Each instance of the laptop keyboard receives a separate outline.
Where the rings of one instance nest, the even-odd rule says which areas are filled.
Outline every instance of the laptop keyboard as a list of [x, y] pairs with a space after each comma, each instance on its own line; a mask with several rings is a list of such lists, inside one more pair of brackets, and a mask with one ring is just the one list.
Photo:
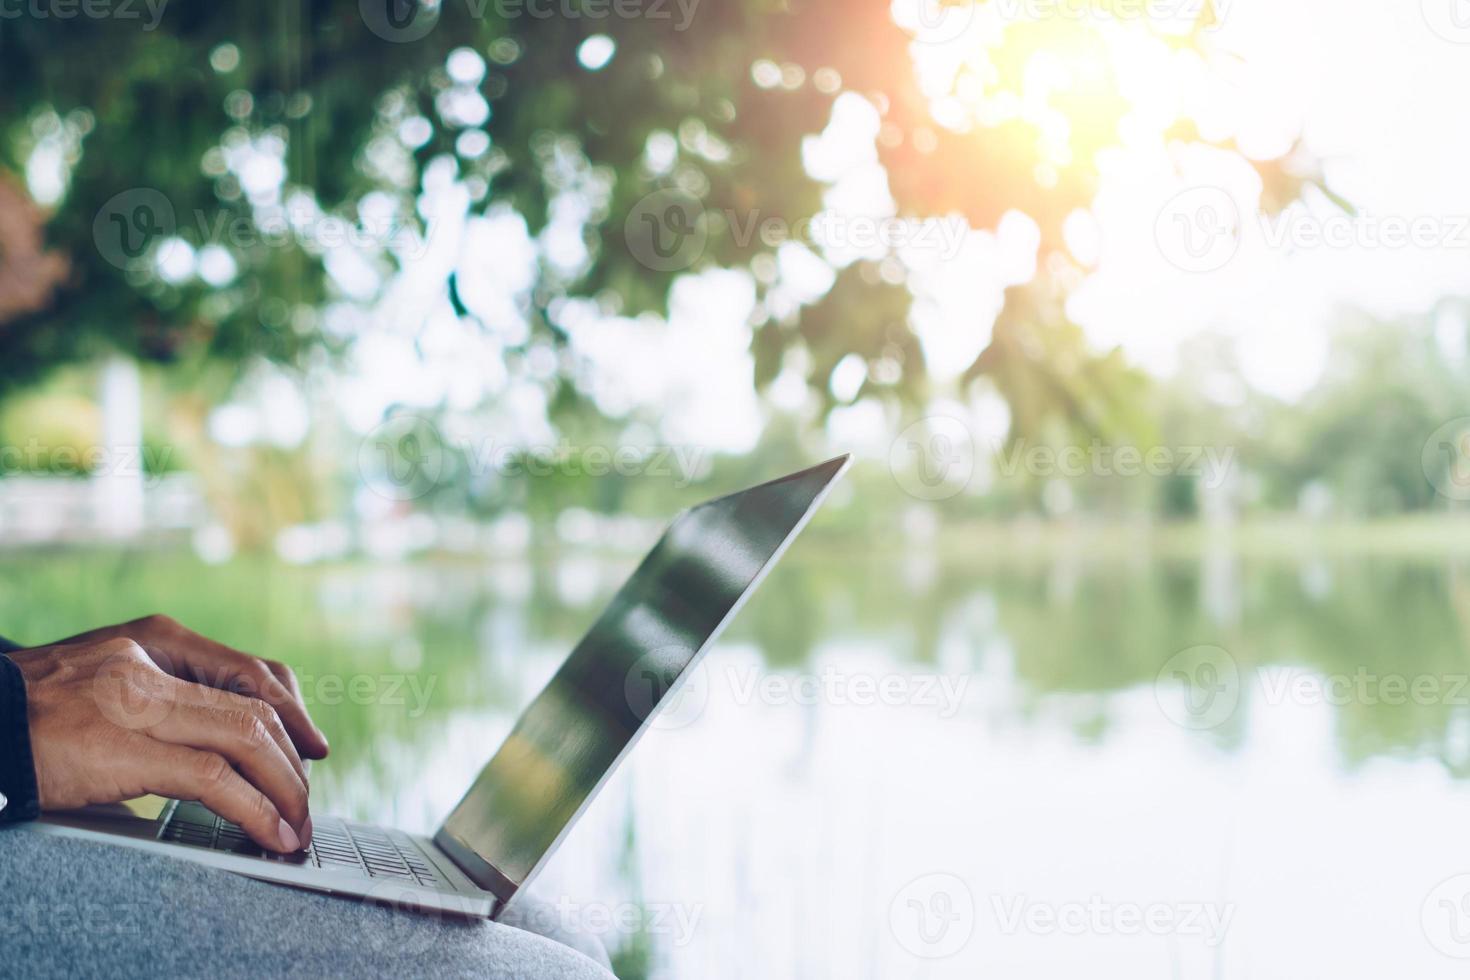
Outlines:
[[265, 851], [253, 843], [240, 827], [219, 817], [199, 802], [179, 802], [160, 835], [161, 840], [225, 852], [305, 864], [328, 871], [435, 886], [441, 885], [441, 879], [407, 835], [325, 816], [313, 818], [313, 841], [306, 851], [291, 855], [277, 855]]

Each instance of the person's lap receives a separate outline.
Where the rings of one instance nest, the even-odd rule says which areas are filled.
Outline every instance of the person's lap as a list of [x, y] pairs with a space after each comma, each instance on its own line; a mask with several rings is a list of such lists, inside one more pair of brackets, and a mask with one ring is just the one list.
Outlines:
[[609, 980], [606, 952], [597, 940], [555, 929], [556, 917], [531, 903], [510, 910], [502, 923], [472, 922], [393, 910], [366, 902], [281, 887], [164, 856], [13, 827], [0, 830], [0, 947], [5, 969], [33, 977], [89, 975], [286, 976], [365, 976], [439, 975], [538, 980]]

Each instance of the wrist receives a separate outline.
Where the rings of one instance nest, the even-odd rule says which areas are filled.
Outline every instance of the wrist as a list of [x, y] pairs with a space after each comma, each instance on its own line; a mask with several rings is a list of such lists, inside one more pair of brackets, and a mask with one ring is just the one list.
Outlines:
[[39, 815], [39, 795], [29, 731], [25, 681], [19, 667], [7, 656], [0, 654], [0, 796], [5, 800], [0, 805], [0, 824], [33, 819]]

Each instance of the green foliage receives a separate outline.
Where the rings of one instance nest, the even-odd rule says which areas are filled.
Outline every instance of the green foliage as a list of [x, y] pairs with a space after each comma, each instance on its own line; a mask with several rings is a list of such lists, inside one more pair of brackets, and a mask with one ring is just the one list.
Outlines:
[[1434, 317], [1415, 318], [1391, 325], [1357, 313], [1344, 318], [1335, 331], [1324, 377], [1297, 406], [1277, 406], [1256, 454], [1273, 498], [1286, 505], [1309, 484], [1330, 488], [1336, 506], [1347, 513], [1376, 515], [1429, 508], [1439, 501], [1433, 484], [1426, 478], [1421, 457], [1430, 434], [1452, 420], [1470, 415], [1470, 364], [1447, 353], [1441, 337], [1462, 348], [1468, 337], [1464, 311], [1459, 304], [1445, 304]]
[[[387, 195], [401, 220], [413, 224], [424, 171], [434, 160], [456, 160], [460, 178], [479, 187], [475, 210], [513, 207], [534, 236], [545, 228], [558, 194], [575, 190], [590, 206], [583, 232], [589, 258], [573, 269], [543, 259], [537, 284], [518, 304], [533, 331], [506, 352], [512, 359], [532, 344], [565, 340], [557, 321], [559, 299], [585, 295], [628, 314], [663, 310], [671, 280], [684, 271], [769, 264], [773, 245], [739, 230], [754, 216], [798, 224], [820, 211], [825, 186], [803, 166], [802, 139], [823, 129], [839, 92], [860, 93], [883, 112], [879, 153], [901, 216], [962, 216], [975, 229], [993, 228], [1006, 211], [1023, 210], [1041, 228], [1044, 271], [1061, 255], [1061, 222], [1091, 202], [1097, 179], [1095, 153], [1114, 143], [1124, 106], [1108, 94], [1108, 76], [1059, 94], [1054, 101], [1086, 131], [1060, 164], [1033, 125], [1018, 121], [937, 126], [913, 68], [910, 35], [895, 25], [886, 4], [744, 0], [669, 8], [668, 19], [593, 17], [591, 6], [573, 3], [574, 16], [511, 16], [520, 6], [445, 0], [436, 24], [420, 39], [396, 44], [369, 30], [358, 0], [316, 0], [290, 5], [189, 4], [179, 0], [150, 32], [134, 21], [12, 19], [0, 23], [0, 166], [19, 173], [39, 141], [75, 144], [68, 189], [45, 228], [51, 244], [70, 260], [71, 272], [50, 303], [0, 324], [0, 394], [57, 364], [115, 346], [156, 361], [269, 357], [289, 362], [342, 339], [321, 327], [325, 308], [347, 298], [311, 243], [259, 244], [262, 211], [221, 162], [222, 149], [263, 138], [281, 147], [288, 193], [303, 193], [326, 213], [360, 222], [365, 194]], [[1097, 356], [1059, 312], [1062, 292], [1046, 270], [1035, 291], [1015, 290], [972, 374], [989, 374], [1014, 405], [1018, 432], [1060, 417], [1084, 435], [1136, 427], [1140, 383], [1115, 354]], [[758, 384], [773, 379], [787, 350], [806, 349], [807, 381], [828, 407], [831, 369], [850, 351], [901, 370], [875, 372], [865, 391], [899, 403], [919, 403], [929, 394], [924, 361], [907, 315], [911, 298], [889, 263], [860, 262], [840, 270], [834, 288], [807, 306], [777, 315], [762, 304], [754, 337]], [[177, 234], [199, 248], [225, 228], [238, 275], [226, 284], [170, 283], [137, 263], [118, 269], [93, 245], [94, 225], [118, 194], [140, 188], [160, 189], [175, 212]], [[624, 227], [650, 193], [663, 190], [697, 202], [708, 241], [692, 269], [656, 269], [636, 256]], [[966, 68], [951, 81], [997, 99], [1014, 91], [1027, 55], [1051, 44], [1097, 59], [1098, 26], [1079, 19], [1061, 24], [1011, 24], [991, 77]], [[445, 121], [438, 105], [452, 87], [445, 58], [463, 45], [488, 56], [489, 69], [475, 87], [490, 107], [480, 126]], [[423, 143], [407, 147], [400, 167], [384, 152], [405, 120], [418, 116], [435, 122]], [[587, 36], [605, 33], [616, 41], [616, 55], [597, 72], [582, 68], [576, 54]], [[474, 158], [456, 150], [460, 133], [477, 127], [489, 137], [490, 152]], [[647, 152], [653, 138], [675, 141], [669, 167], [649, 167]], [[1267, 190], [1292, 195], [1307, 179], [1299, 161]], [[385, 281], [397, 265], [394, 251], [382, 248], [373, 258]], [[461, 314], [470, 316], [448, 280], [442, 288]], [[1169, 43], [1202, 45], [1199, 29]]]

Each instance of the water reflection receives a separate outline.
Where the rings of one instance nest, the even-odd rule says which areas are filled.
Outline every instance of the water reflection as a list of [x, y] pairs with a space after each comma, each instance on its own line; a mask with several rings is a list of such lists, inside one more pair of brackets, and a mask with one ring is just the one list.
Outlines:
[[[1444, 974], [1456, 965], [1434, 941], [1434, 888], [1470, 868], [1470, 851], [1459, 843], [1470, 809], [1470, 667], [1465, 566], [1445, 556], [1327, 554], [1293, 559], [1236, 554], [1172, 558], [1076, 556], [1052, 563], [946, 562], [815, 536], [796, 549], [738, 619], [708, 664], [708, 696], [698, 717], [647, 738], [549, 867], [540, 889], [618, 948], [622, 976], [971, 977], [982, 975], [1190, 976]], [[0, 560], [0, 625], [25, 640], [164, 608], [203, 631], [297, 664], [335, 752], [312, 776], [320, 806], [427, 831], [443, 816], [632, 566], [631, 557], [293, 568], [244, 563], [203, 570], [190, 558], [155, 553]], [[1181, 650], [1221, 648], [1238, 668], [1238, 704], [1215, 725], [1176, 725], [1162, 706], [1159, 673]], [[929, 941], [948, 920], [967, 940], [942, 959]], [[1134, 908], [1172, 926], [1163, 933], [1121, 926]], [[1191, 909], [1220, 934], [1183, 927]]]

